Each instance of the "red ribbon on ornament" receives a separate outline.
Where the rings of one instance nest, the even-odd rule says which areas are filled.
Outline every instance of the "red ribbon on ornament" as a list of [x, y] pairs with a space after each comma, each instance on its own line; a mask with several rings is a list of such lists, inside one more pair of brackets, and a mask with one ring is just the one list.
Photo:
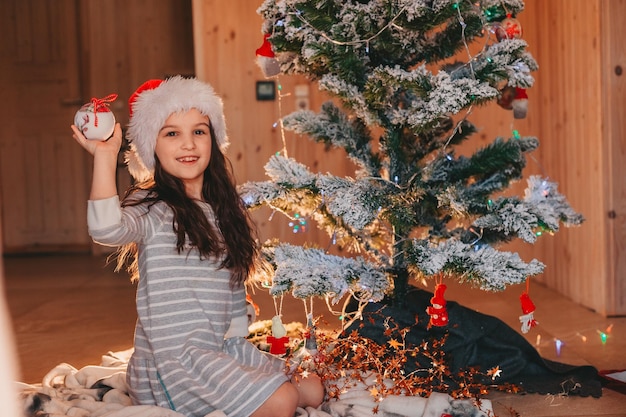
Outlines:
[[108, 107], [110, 102], [111, 103], [116, 100], [118, 96], [117, 94], [111, 94], [103, 98], [92, 98], [91, 101], [93, 108], [95, 120], [94, 121], [94, 126], [97, 127], [98, 125], [98, 121], [97, 112], [101, 111], [106, 112], [110, 111]]

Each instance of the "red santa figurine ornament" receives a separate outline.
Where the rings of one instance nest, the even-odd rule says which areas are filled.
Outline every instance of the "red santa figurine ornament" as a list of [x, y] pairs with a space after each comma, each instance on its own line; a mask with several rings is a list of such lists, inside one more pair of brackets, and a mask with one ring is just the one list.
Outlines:
[[522, 325], [521, 328], [522, 333], [527, 333], [530, 329], [538, 324], [538, 322], [534, 318], [535, 305], [530, 298], [527, 292], [523, 292], [520, 297], [522, 312], [524, 313], [519, 318]]
[[287, 352], [286, 346], [289, 342], [289, 338], [290, 337], [286, 336], [287, 332], [281, 320], [280, 315], [277, 315], [272, 318], [272, 336], [267, 336], [267, 342], [270, 346], [270, 354], [282, 355]]
[[441, 283], [436, 285], [434, 294], [431, 300], [431, 306], [427, 307], [426, 312], [430, 317], [429, 326], [446, 326], [448, 323], [448, 314], [446, 306], [446, 301], [444, 297], [444, 293], [447, 288], [448, 287], [444, 284]]

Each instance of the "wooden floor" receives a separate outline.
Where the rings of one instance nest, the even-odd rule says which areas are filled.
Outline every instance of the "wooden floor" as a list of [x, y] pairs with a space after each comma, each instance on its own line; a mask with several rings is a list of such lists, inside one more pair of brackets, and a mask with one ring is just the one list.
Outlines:
[[[20, 365], [22, 382], [37, 383], [55, 366], [64, 362], [79, 368], [100, 363], [101, 356], [110, 351], [120, 351], [131, 347], [136, 314], [134, 305], [135, 287], [124, 274], [116, 274], [104, 258], [87, 255], [4, 257], [7, 299], [15, 333]], [[596, 366], [599, 370], [626, 369], [626, 317], [606, 318], [579, 306], [550, 290], [537, 284], [532, 287], [533, 300], [537, 307], [536, 316], [540, 324], [525, 336], [545, 358], [576, 365], [589, 364]], [[626, 416], [626, 395], [605, 387], [600, 399], [558, 396], [489, 394], [498, 417], [517, 416], [539, 417], [546, 416]], [[501, 293], [493, 294], [450, 285], [445, 298], [500, 318], [512, 327], [519, 329], [519, 288], [513, 288]], [[283, 322], [306, 321], [303, 302], [286, 297], [283, 302]], [[260, 319], [270, 319], [275, 313], [274, 300], [259, 291], [254, 297], [261, 309]], [[314, 305], [314, 315], [323, 314], [327, 309], [323, 302]], [[331, 324], [338, 319], [329, 313], [325, 313], [326, 320]], [[606, 342], [602, 342], [601, 333], [607, 334]], [[562, 346], [557, 352], [557, 339]]]

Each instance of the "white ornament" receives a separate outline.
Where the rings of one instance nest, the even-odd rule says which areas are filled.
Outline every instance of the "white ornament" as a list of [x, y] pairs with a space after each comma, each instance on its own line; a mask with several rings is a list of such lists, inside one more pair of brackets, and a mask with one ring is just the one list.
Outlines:
[[82, 133], [87, 139], [103, 141], [108, 139], [112, 134], [114, 130], [116, 121], [114, 114], [108, 108], [108, 103], [114, 101], [117, 95], [111, 95], [102, 99], [92, 99], [92, 101], [82, 106], [76, 113], [74, 119], [74, 124]]

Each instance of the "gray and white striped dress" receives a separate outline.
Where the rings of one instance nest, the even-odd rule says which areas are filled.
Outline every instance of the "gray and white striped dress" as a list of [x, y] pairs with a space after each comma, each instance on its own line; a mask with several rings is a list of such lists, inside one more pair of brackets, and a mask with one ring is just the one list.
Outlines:
[[[247, 335], [247, 317], [244, 288], [232, 290], [229, 285], [230, 271], [218, 269], [219, 261], [200, 259], [196, 249], [184, 250], [179, 254], [175, 248], [176, 237], [173, 230], [173, 212], [164, 202], [158, 202], [147, 209], [145, 205], [121, 208], [116, 196], [108, 199], [89, 201], [88, 208], [89, 231], [94, 241], [107, 245], [122, 245], [133, 241], [138, 244], [139, 278], [136, 301], [138, 317], [135, 331], [134, 352], [129, 362], [127, 375], [132, 401], [137, 404], [154, 405], [172, 409], [189, 417], [201, 417], [215, 410], [221, 410], [229, 416], [249, 416], [282, 384], [287, 381], [283, 362], [258, 350], [243, 337]], [[211, 221], [213, 215], [209, 204], [199, 203]]]

